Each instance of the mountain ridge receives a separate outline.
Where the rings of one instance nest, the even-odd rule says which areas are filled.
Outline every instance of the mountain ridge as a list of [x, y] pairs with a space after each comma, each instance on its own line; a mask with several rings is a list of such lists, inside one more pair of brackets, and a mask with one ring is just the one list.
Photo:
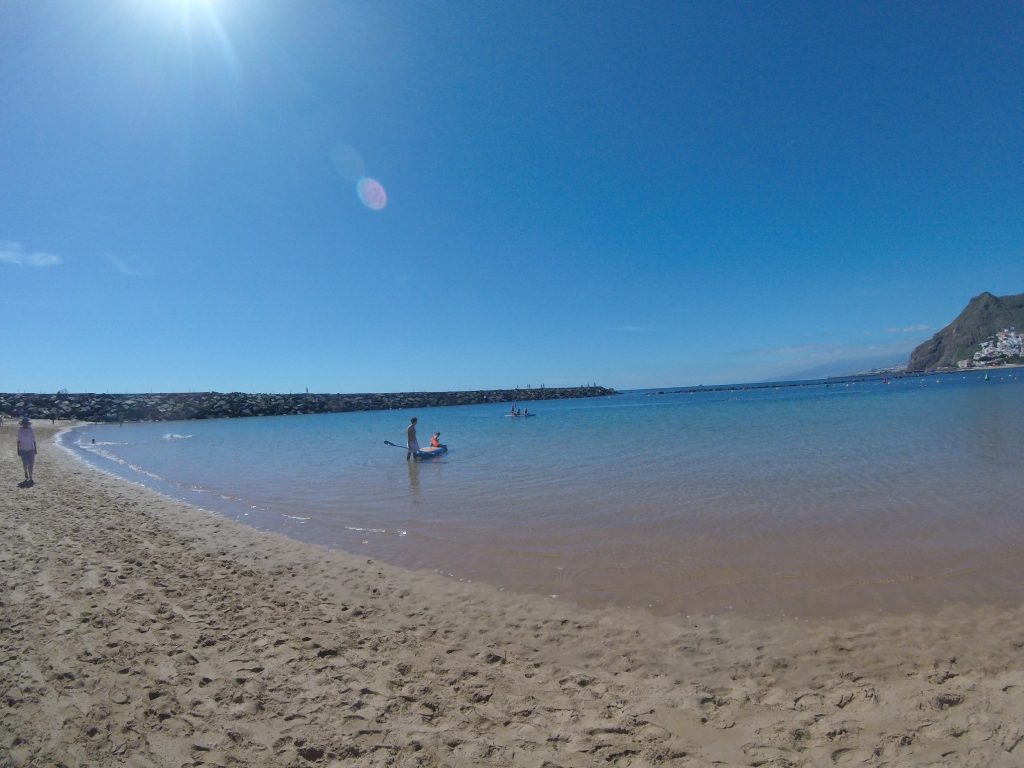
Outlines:
[[984, 342], [1006, 328], [1015, 328], [1019, 331], [1024, 330], [1024, 293], [1020, 294], [998, 297], [988, 292], [983, 292], [969, 301], [967, 305], [953, 321], [912, 351], [907, 367], [908, 372], [925, 372], [958, 367], [960, 361], [972, 359], [975, 352], [979, 351]]

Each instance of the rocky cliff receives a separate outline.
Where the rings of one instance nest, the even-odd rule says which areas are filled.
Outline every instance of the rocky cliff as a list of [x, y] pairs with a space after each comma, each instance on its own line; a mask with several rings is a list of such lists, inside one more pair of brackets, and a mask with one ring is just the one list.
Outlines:
[[1005, 328], [1014, 327], [1024, 331], [1024, 294], [1000, 297], [986, 292], [971, 299], [967, 306], [954, 321], [912, 351], [908, 365], [908, 371], [919, 372], [950, 368], [955, 368], [959, 360], [970, 358], [982, 342]]
[[0, 394], [0, 414], [35, 418], [68, 419], [99, 422], [135, 421], [153, 421], [326, 413], [365, 410], [376, 410], [487, 403], [517, 402], [522, 403], [543, 400], [601, 396], [615, 394], [615, 390], [597, 386], [586, 387], [489, 390], [474, 391], [367, 394], [259, 394], [206, 392], [200, 393], [124, 394]]

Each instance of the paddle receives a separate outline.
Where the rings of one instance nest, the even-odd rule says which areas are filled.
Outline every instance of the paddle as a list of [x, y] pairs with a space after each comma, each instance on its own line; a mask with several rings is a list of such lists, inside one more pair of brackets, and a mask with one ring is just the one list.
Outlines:
[[408, 450], [407, 446], [398, 445], [391, 442], [387, 440], [383, 440], [385, 444], [390, 446], [400, 448], [400, 449], [408, 451]]

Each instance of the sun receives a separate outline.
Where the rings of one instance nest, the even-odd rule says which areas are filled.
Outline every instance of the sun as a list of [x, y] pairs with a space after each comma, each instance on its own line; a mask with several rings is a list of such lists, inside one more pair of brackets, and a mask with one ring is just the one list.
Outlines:
[[208, 47], [216, 50], [223, 66], [235, 82], [240, 81], [241, 75], [239, 61], [224, 23], [225, 17], [230, 17], [232, 8], [235, 4], [234, 0], [123, 0], [147, 26], [159, 27], [159, 34], [182, 41], [187, 48], [189, 58], [201, 47]]
[[206, 11], [211, 10], [218, 4], [216, 0], [136, 0], [141, 5], [145, 5], [155, 9], [164, 9], [169, 12], [174, 13], [188, 13], [197, 8], [201, 8]]
[[224, 0], [125, 0], [139, 15], [164, 24], [170, 27], [188, 30], [197, 25], [220, 24], [220, 17], [229, 3]]

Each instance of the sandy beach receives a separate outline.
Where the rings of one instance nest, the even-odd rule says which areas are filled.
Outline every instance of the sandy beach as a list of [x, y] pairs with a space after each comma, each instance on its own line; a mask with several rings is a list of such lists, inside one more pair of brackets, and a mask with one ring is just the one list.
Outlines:
[[585, 610], [561, 600], [520, 596], [427, 573], [414, 573], [249, 528], [111, 477], [80, 463], [51, 442], [60, 425], [36, 424], [40, 447], [35, 486], [25, 488], [14, 446], [16, 423], [0, 427], [0, 565], [3, 575], [0, 597], [0, 766], [651, 766], [1020, 766], [1024, 759], [1024, 612], [977, 606], [954, 606], [936, 613], [820, 621], [755, 621], [736, 616], [665, 619], [640, 612]]

